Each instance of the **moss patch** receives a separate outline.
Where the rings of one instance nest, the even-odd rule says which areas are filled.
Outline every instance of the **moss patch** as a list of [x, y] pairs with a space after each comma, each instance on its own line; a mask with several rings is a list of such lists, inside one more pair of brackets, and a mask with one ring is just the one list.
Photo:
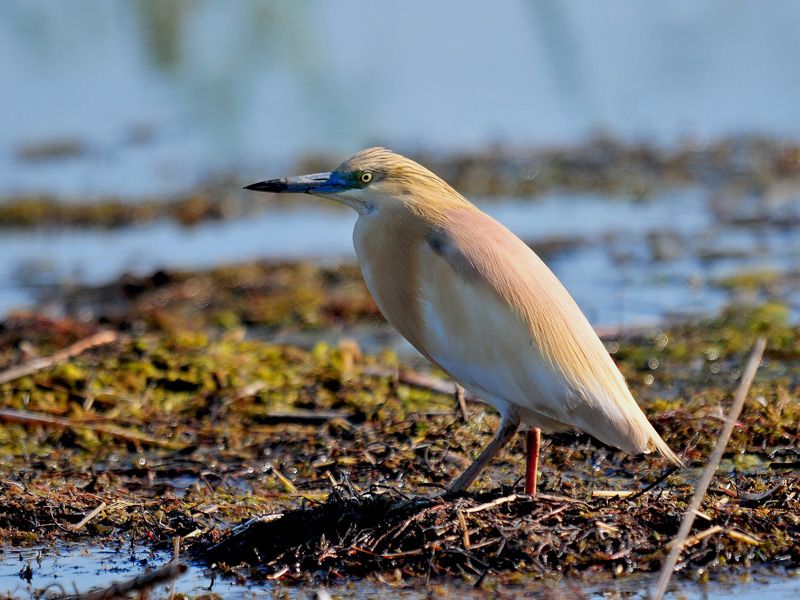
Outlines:
[[[17, 544], [39, 544], [49, 540], [128, 540], [168, 546], [177, 535], [198, 552], [227, 539], [230, 525], [266, 513], [295, 511], [312, 519], [333, 510], [339, 520], [323, 519], [298, 540], [262, 548], [263, 562], [241, 553], [224, 568], [255, 577], [276, 575], [296, 581], [334, 580], [348, 575], [392, 577], [455, 576], [475, 581], [491, 571], [498, 580], [571, 574], [597, 578], [655, 569], [679, 523], [699, 471], [709, 453], [753, 339], [763, 333], [770, 339], [767, 355], [694, 533], [719, 527], [686, 552], [686, 561], [706, 572], [736, 564], [800, 564], [800, 479], [797, 474], [800, 451], [800, 337], [780, 304], [730, 308], [716, 318], [606, 342], [657, 429], [691, 466], [659, 482], [666, 466], [658, 458], [631, 457], [571, 433], [548, 436], [542, 459], [541, 501], [533, 503], [522, 495], [476, 511], [481, 505], [520, 493], [524, 450], [521, 438], [502, 452], [467, 495], [439, 500], [418, 500], [443, 486], [482, 448], [497, 425], [496, 417], [480, 404], [470, 404], [471, 419], [464, 423], [452, 396], [405, 384], [396, 377], [398, 362], [392, 354], [364, 356], [352, 341], [338, 346], [319, 344], [308, 350], [248, 338], [245, 322], [323, 327], [333, 319], [374, 317], [374, 308], [359, 304], [364, 291], [351, 292], [352, 274], [319, 269], [325, 292], [305, 301], [278, 300], [256, 314], [246, 299], [225, 308], [237, 325], [231, 329], [211, 319], [192, 322], [194, 295], [161, 304], [161, 320], [146, 309], [113, 322], [129, 333], [118, 342], [0, 386], [0, 408], [61, 419], [59, 427], [6, 422], [0, 430], [0, 531]], [[94, 332], [101, 324], [18, 314], [0, 326], [1, 368], [48, 354]], [[218, 293], [259, 284], [292, 294], [305, 294], [281, 267], [259, 266], [251, 272], [220, 270], [213, 275]], [[130, 294], [135, 307], [150, 306], [165, 287], [203, 289], [190, 277], [159, 275]], [[633, 498], [607, 499], [592, 494], [601, 490], [643, 490], [653, 483], [656, 487]], [[71, 529], [103, 502], [105, 507], [77, 531]], [[331, 297], [351, 298], [337, 305], [358, 308], [332, 312]], [[211, 315], [224, 309], [211, 303], [204, 306]], [[274, 532], [290, 523], [275, 521]]]

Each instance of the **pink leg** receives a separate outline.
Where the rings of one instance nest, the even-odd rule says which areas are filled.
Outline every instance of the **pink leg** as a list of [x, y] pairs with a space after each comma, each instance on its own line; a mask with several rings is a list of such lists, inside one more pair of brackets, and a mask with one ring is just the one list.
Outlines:
[[526, 476], [525, 493], [535, 498], [536, 493], [538, 474], [538, 469], [539, 451], [541, 436], [541, 431], [538, 427], [527, 431], [526, 440], [526, 448], [527, 452], [526, 461]]

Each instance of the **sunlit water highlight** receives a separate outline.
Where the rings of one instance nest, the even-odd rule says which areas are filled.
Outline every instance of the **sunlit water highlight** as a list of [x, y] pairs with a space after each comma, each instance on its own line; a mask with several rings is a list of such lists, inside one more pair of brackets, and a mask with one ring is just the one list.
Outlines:
[[[553, 194], [536, 201], [510, 200], [481, 203], [482, 208], [537, 247], [595, 325], [607, 327], [654, 323], [674, 315], [688, 315], [714, 312], [731, 298], [729, 294], [712, 283], [719, 278], [743, 270], [769, 269], [787, 272], [800, 264], [800, 239], [790, 227], [740, 228], [720, 224], [711, 212], [705, 195], [700, 190], [688, 189], [664, 193], [647, 201], [603, 198], [598, 196]], [[355, 260], [351, 240], [355, 214], [349, 211], [328, 209], [312, 204], [303, 204], [294, 209], [275, 207], [252, 217], [203, 224], [189, 229], [170, 222], [115, 230], [70, 229], [6, 231], [0, 238], [0, 254], [7, 259], [0, 263], [0, 314], [32, 303], [49, 287], [74, 283], [101, 284], [126, 272], [148, 274], [157, 269], [199, 269], [227, 263], [260, 259], [307, 259], [331, 262]], [[671, 245], [667, 257], [654, 249], [653, 236], [666, 236]], [[798, 312], [800, 301], [796, 292], [785, 297]]]
[[[53, 597], [62, 591], [68, 593], [83, 592], [128, 580], [144, 572], [164, 565], [171, 557], [167, 551], [154, 552], [140, 546], [123, 546], [117, 547], [76, 544], [65, 544], [54, 548], [27, 548], [7, 549], [0, 556], [0, 593], [19, 599], [39, 598], [45, 588]], [[762, 570], [736, 573], [730, 581], [699, 584], [676, 577], [667, 598], [693, 600], [783, 600], [800, 597], [800, 577], [782, 576], [776, 570]], [[281, 597], [303, 599], [311, 597], [316, 588], [288, 586], [273, 582], [238, 583], [234, 578], [217, 576], [206, 567], [190, 562], [189, 570], [172, 583], [161, 584], [152, 589], [151, 598], [166, 598], [173, 591], [194, 596], [211, 593], [223, 600], [267, 598], [279, 593]], [[645, 600], [654, 582], [654, 576], [635, 576], [590, 585], [577, 581], [548, 582], [532, 581], [510, 589], [529, 597], [569, 598], [580, 590], [588, 600], [598, 600], [621, 596], [637, 600]], [[331, 587], [329, 591], [338, 598], [401, 598], [415, 600], [429, 597], [425, 590], [411, 586], [404, 588], [382, 586], [371, 580]], [[472, 597], [473, 589], [468, 584], [459, 582], [440, 582], [439, 587], [447, 593], [446, 598]], [[30, 580], [23, 575], [30, 565]]]

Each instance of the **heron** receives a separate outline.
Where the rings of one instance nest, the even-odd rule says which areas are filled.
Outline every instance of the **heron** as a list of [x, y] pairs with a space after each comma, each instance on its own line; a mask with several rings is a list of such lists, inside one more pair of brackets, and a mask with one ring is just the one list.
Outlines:
[[536, 492], [541, 433], [578, 429], [607, 444], [632, 454], [655, 452], [675, 464], [682, 463], [644, 415], [607, 350], [571, 295], [534, 251], [507, 228], [474, 205], [436, 174], [410, 159], [380, 146], [359, 151], [330, 172], [265, 180], [245, 187], [260, 192], [312, 194], [341, 203], [358, 212], [352, 240], [365, 283], [385, 319], [428, 360], [468, 391], [496, 409], [501, 421], [492, 439], [467, 468], [450, 483], [449, 490], [454, 493], [465, 490], [522, 426], [527, 442], [525, 492], [534, 496]]

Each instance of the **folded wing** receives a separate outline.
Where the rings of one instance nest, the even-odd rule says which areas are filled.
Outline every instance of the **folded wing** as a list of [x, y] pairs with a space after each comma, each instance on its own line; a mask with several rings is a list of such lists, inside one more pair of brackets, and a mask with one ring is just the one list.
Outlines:
[[533, 251], [507, 229], [475, 208], [458, 208], [449, 212], [446, 221], [421, 243], [417, 255], [419, 313], [424, 324], [424, 333], [416, 340], [421, 350], [466, 387], [496, 403], [511, 403], [519, 409], [523, 422], [548, 429], [564, 426], [578, 428], [604, 442], [633, 453], [656, 451], [675, 462], [680, 462], [645, 417], [628, 390], [626, 382], [580, 309], [552, 272]]

